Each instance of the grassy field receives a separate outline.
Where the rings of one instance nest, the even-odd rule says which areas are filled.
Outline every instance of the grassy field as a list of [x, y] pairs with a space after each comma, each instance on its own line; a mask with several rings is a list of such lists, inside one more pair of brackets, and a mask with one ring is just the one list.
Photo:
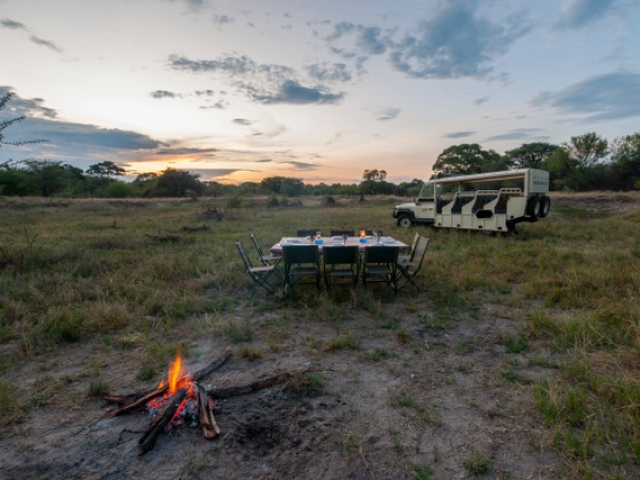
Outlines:
[[[339, 324], [360, 311], [377, 320], [379, 327], [393, 332], [399, 343], [412, 341], [406, 325], [387, 312], [384, 292], [338, 292], [333, 296], [303, 290], [293, 302], [260, 294], [247, 301], [251, 286], [242, 269], [234, 242], [241, 239], [251, 251], [250, 233], [256, 234], [264, 249], [300, 228], [377, 229], [409, 244], [415, 231], [398, 229], [390, 215], [395, 199], [338, 198], [336, 205], [325, 205], [320, 198], [302, 199], [303, 207], [267, 208], [267, 198], [244, 199], [241, 206], [227, 199], [191, 200], [52, 200], [3, 198], [0, 202], [0, 407], [4, 425], [19, 425], [44, 406], [55, 385], [46, 384], [46, 358], [61, 350], [96, 342], [116, 349], [122, 357], [136, 358], [138, 381], [156, 378], [179, 348], [188, 356], [192, 337], [214, 330], [240, 346], [239, 355], [248, 360], [259, 359], [266, 350], [277, 352], [287, 337], [270, 334], [262, 347], [251, 343], [255, 335], [263, 336], [250, 321], [229, 316], [230, 311], [270, 312], [279, 318]], [[510, 359], [526, 352], [529, 365], [542, 368], [542, 375], [523, 378], [514, 366], [502, 369], [503, 384], [527, 396], [534, 410], [527, 413], [544, 426], [546, 444], [559, 458], [553, 472], [560, 478], [629, 478], [640, 470], [640, 207], [604, 214], [583, 209], [579, 200], [553, 209], [549, 219], [520, 227], [518, 235], [503, 237], [421, 228], [417, 231], [431, 238], [426, 265], [417, 280], [426, 293], [419, 295], [406, 287], [392, 303], [409, 313], [420, 312], [427, 302], [431, 311], [418, 319], [431, 332], [445, 332], [464, 316], [482, 324], [486, 304], [521, 312], [512, 332], [498, 339]], [[375, 363], [390, 356], [387, 346], [363, 353], [354, 334], [338, 327], [334, 338], [308, 338], [308, 344], [327, 351], [340, 350]], [[81, 385], [86, 397], [98, 397], [114, 386], [102, 378], [100, 362], [89, 354], [86, 374], [71, 380]], [[492, 470], [491, 461], [480, 451], [460, 460], [469, 475], [483, 475]], [[389, 401], [398, 409], [413, 409], [417, 415], [430, 416], [410, 395], [400, 393]], [[44, 365], [41, 383], [26, 388], [20, 377], [28, 364]], [[409, 463], [410, 477], [429, 478], [434, 466]], [[458, 376], [471, 368], [460, 363]]]

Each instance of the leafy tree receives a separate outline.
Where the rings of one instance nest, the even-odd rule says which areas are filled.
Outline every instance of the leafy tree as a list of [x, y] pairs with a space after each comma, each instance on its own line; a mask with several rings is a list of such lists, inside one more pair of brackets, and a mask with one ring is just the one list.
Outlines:
[[570, 155], [567, 147], [562, 147], [555, 150], [551, 157], [546, 161], [546, 168], [550, 175], [551, 190], [577, 190], [580, 184], [578, 171], [579, 167], [578, 161]]
[[608, 142], [594, 132], [593, 132], [578, 136], [572, 137], [567, 147], [569, 154], [579, 162], [582, 166], [589, 167], [596, 163], [608, 154]]
[[0, 164], [0, 194], [9, 196], [24, 195], [28, 193], [27, 188], [27, 182], [24, 169], [19, 169], [13, 161], [7, 161]]
[[386, 182], [387, 172], [384, 170], [379, 170], [375, 169], [373, 170], [365, 170], [363, 174], [363, 182], [360, 183], [359, 188], [361, 197], [366, 194], [393, 194], [396, 185]]
[[524, 144], [517, 148], [505, 152], [505, 156], [511, 160], [514, 167], [519, 168], [534, 168], [538, 169], [543, 168], [546, 161], [547, 161], [559, 146], [544, 142], [536, 142]]
[[89, 176], [97, 176], [103, 178], [109, 178], [113, 176], [117, 177], [125, 174], [126, 170], [122, 167], [117, 166], [114, 162], [109, 161], [105, 161], [92, 165], [90, 165], [86, 172]]
[[158, 177], [158, 174], [154, 172], [148, 172], [140, 174], [139, 173], [133, 183], [137, 182], [142, 183], [153, 181], [153, 182], [157, 181]]
[[632, 189], [640, 189], [640, 133], [634, 133], [634, 134], [621, 137], [615, 140], [613, 147], [612, 166], [617, 181], [614, 187], [625, 190]]
[[291, 196], [296, 196], [301, 194], [304, 189], [304, 185], [301, 179], [278, 176], [268, 177], [262, 180], [260, 185], [263, 190], [267, 192]]
[[399, 184], [396, 188], [394, 193], [395, 195], [416, 197], [419, 193], [422, 187], [423, 183], [420, 179], [414, 179], [410, 182], [403, 182]]
[[31, 192], [38, 194], [44, 197], [49, 197], [71, 187], [74, 178], [77, 178], [78, 169], [67, 164], [63, 164], [59, 161], [45, 160], [26, 160], [22, 162], [25, 166], [26, 179]]
[[204, 188], [204, 184], [198, 180], [199, 175], [183, 170], [179, 170], [172, 168], [166, 168], [158, 178], [155, 186], [154, 193], [160, 196], [179, 197], [185, 196], [189, 194], [198, 195], [202, 195]]
[[388, 173], [384, 170], [379, 170], [375, 169], [371, 170], [366, 169], [363, 174], [363, 181], [371, 181], [375, 182], [380, 181], [385, 181]]
[[508, 168], [508, 160], [503, 159], [498, 153], [492, 150], [484, 150], [477, 144], [462, 144], [449, 147], [442, 152], [438, 157], [433, 167], [434, 172], [440, 172], [448, 174], [471, 174], [495, 171]]

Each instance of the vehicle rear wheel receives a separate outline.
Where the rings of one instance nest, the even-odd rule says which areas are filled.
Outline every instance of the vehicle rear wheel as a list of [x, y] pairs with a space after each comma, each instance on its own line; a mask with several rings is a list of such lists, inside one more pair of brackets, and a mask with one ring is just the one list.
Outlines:
[[530, 197], [527, 203], [526, 214], [531, 217], [536, 218], [537, 218], [541, 206], [540, 203], [540, 197], [536, 196]]
[[544, 218], [548, 215], [550, 208], [550, 199], [549, 197], [545, 195], [540, 198], [540, 203], [539, 208], [537, 211], [537, 216], [540, 218]]
[[401, 215], [397, 220], [397, 224], [398, 226], [403, 228], [407, 228], [411, 227], [413, 222], [409, 216], [410, 215]]

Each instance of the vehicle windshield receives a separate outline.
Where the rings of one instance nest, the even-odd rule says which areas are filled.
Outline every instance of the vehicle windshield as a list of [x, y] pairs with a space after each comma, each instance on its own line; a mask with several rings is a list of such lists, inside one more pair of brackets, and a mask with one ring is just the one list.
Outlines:
[[429, 200], [433, 201], [435, 197], [434, 192], [434, 183], [431, 181], [424, 183], [421, 190], [419, 195], [419, 199], [424, 200]]

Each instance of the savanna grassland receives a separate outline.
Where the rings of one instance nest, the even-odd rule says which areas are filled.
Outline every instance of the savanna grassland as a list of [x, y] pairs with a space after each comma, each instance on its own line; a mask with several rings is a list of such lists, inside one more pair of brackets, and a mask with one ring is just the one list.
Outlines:
[[[421, 293], [408, 286], [387, 302], [385, 289], [336, 289], [330, 294], [300, 288], [294, 300], [258, 293], [249, 301], [250, 285], [234, 243], [240, 239], [253, 255], [249, 233], [255, 233], [264, 249], [298, 229], [378, 229], [409, 244], [416, 229], [401, 230], [391, 217], [392, 198], [339, 198], [331, 205], [318, 198], [304, 198], [296, 207], [268, 208], [267, 198], [178, 200], [88, 200], [0, 198], [0, 462], [0, 478], [504, 478], [640, 478], [640, 196], [634, 194], [553, 195], [551, 215], [540, 222], [519, 226], [517, 235], [497, 237], [418, 227], [417, 232], [430, 238], [427, 260], [417, 279]], [[210, 386], [238, 385], [278, 372], [308, 366], [311, 371], [283, 385], [222, 402], [215, 414], [223, 435], [211, 442], [186, 425], [161, 438], [153, 451], [140, 458], [136, 442], [150, 420], [142, 413], [107, 419], [104, 394], [147, 391], [160, 381], [177, 350], [194, 371], [219, 356], [227, 345], [234, 349], [232, 360], [209, 378]]]

